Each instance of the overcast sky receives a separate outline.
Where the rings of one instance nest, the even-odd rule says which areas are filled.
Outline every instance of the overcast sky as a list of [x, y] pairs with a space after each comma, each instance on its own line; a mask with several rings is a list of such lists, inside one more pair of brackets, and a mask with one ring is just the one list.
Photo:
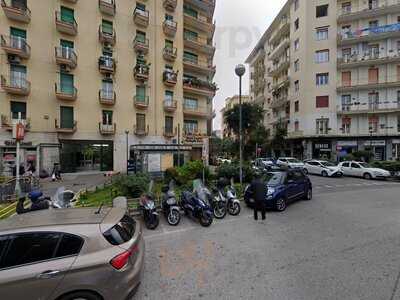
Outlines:
[[[214, 107], [218, 115], [214, 120], [214, 129], [220, 129], [221, 119], [220, 111], [226, 98], [238, 93], [238, 80], [234, 72], [235, 66], [240, 63], [244, 62], [266, 29], [283, 6], [286, 0], [248, 0], [244, 1], [232, 0], [217, 0], [215, 16], [217, 28], [214, 39], [216, 44], [217, 49], [214, 61], [217, 67], [217, 72], [214, 79], [220, 89], [214, 99]], [[243, 81], [243, 94], [248, 93], [249, 87], [248, 74], [248, 69]]]

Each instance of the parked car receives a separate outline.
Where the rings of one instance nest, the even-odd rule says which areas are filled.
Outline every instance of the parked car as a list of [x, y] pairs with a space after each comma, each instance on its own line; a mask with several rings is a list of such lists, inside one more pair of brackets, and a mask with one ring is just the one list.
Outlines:
[[[312, 183], [306, 174], [301, 170], [290, 170], [286, 171], [275, 171], [266, 173], [263, 180], [267, 186], [268, 190], [267, 194], [265, 198], [267, 209], [274, 209], [278, 211], [284, 211], [287, 207], [287, 205], [294, 201], [299, 199], [310, 200], [312, 199]], [[244, 199], [247, 206], [252, 207], [254, 204], [254, 200], [252, 197], [252, 192], [249, 184], [245, 189]]]
[[92, 300], [114, 299], [123, 300], [133, 296], [141, 280], [144, 261], [145, 244], [142, 235], [142, 226], [126, 213], [126, 208], [102, 208], [83, 208], [35, 211], [0, 221], [0, 290], [2, 299], [28, 299], [71, 300], [75, 299]]
[[218, 164], [230, 164], [233, 162], [229, 159], [219, 157], [216, 159]]
[[291, 169], [304, 169], [304, 163], [299, 160], [295, 158], [289, 157], [282, 157], [277, 159], [277, 165], [281, 167], [285, 167]]
[[306, 173], [320, 175], [324, 177], [342, 177], [343, 173], [340, 167], [337, 165], [331, 162], [320, 160], [310, 160], [306, 162], [305, 161], [305, 166], [304, 168], [306, 172]]
[[350, 176], [361, 177], [365, 179], [386, 179], [390, 177], [391, 176], [390, 172], [387, 171], [383, 169], [371, 167], [371, 166], [364, 162], [350, 161], [346, 161], [348, 162], [342, 162], [338, 165], [342, 170], [344, 175], [346, 176]]

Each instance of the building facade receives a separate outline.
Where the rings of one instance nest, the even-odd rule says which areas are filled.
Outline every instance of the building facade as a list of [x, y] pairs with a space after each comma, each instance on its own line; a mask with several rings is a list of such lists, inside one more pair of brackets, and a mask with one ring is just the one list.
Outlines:
[[400, 27], [400, 2], [396, 0], [288, 0], [247, 60], [252, 70], [256, 68], [257, 58], [265, 53], [267, 59], [264, 75], [266, 82], [273, 81], [261, 97], [270, 112], [266, 122], [272, 133], [278, 125], [287, 128], [288, 148], [275, 155], [292, 155], [301, 158], [323, 158], [337, 160], [346, 155], [356, 151], [365, 150], [373, 152], [376, 160], [391, 160], [400, 159]]
[[215, 29], [213, 18], [216, 0], [56, 0], [3, 0], [0, 15], [1, 46], [0, 61], [1, 86], [0, 95], [1, 127], [0, 132], [0, 154], [4, 173], [8, 172], [15, 162], [15, 143], [12, 138], [12, 128], [16, 119], [21, 118], [26, 125], [26, 135], [21, 147], [22, 162], [33, 162], [38, 170], [51, 170], [54, 163], [60, 163], [62, 171], [71, 172], [95, 170], [102, 171], [111, 170], [124, 171], [127, 167], [127, 159], [131, 159], [139, 170], [160, 172], [182, 160], [201, 158], [203, 144], [211, 133], [211, 125], [213, 116], [212, 102], [216, 89], [213, 79], [215, 73], [213, 37]]
[[[225, 99], [224, 107], [222, 108], [220, 112], [222, 117], [221, 122], [221, 133], [222, 137], [228, 137], [229, 135], [226, 129], [226, 125], [224, 121], [224, 116], [225, 112], [231, 109], [236, 105], [239, 104], [239, 95], [234, 95], [236, 96], [229, 97]], [[242, 95], [242, 103], [250, 102], [250, 96], [246, 95]]]

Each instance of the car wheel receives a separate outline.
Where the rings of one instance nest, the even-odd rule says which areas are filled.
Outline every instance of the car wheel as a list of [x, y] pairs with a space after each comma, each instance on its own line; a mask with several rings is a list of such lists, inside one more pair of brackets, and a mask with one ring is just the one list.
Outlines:
[[323, 176], [321, 177], [328, 177], [328, 173], [326, 171], [322, 171], [321, 175]]
[[365, 173], [363, 177], [363, 178], [367, 180], [371, 180], [372, 179], [372, 175], [368, 173]]
[[306, 175], [310, 174], [309, 173], [308, 170], [304, 168], [303, 170]]
[[339, 172], [338, 175], [338, 177], [343, 177], [345, 175], [341, 172]]
[[58, 300], [101, 300], [103, 299], [99, 296], [97, 294], [85, 291], [81, 291], [83, 292], [74, 292], [63, 296]]
[[275, 207], [278, 212], [282, 212], [286, 210], [287, 206], [286, 199], [284, 198], [279, 198], [276, 202]]
[[312, 189], [310, 188], [309, 187], [307, 191], [306, 191], [304, 199], [308, 201], [311, 200], [312, 200], [313, 195], [312, 193]]

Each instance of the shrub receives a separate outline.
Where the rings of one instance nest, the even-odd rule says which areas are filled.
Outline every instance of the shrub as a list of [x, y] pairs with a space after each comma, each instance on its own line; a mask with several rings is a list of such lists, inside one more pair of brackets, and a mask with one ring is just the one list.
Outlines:
[[164, 180], [167, 185], [172, 179], [173, 181], [174, 179], [175, 183], [179, 184], [179, 176], [178, 172], [176, 168], [169, 168], [165, 171], [165, 175]]
[[130, 176], [121, 176], [121, 177], [117, 179], [116, 185], [123, 195], [130, 197], [136, 198], [140, 197], [140, 195], [148, 190], [148, 187], [150, 182], [150, 178], [148, 174], [142, 173], [138, 173], [138, 174]]
[[[226, 178], [228, 179], [233, 178], [235, 182], [240, 182], [240, 167], [239, 163], [234, 162], [236, 163], [228, 164], [223, 164], [217, 168], [216, 172], [217, 176], [217, 178]], [[253, 180], [254, 176], [254, 171], [250, 164], [248, 163], [244, 163], [243, 166], [243, 181], [246, 182], [250, 182]]]
[[372, 166], [377, 168], [381, 168], [393, 173], [395, 172], [399, 172], [400, 170], [400, 162], [398, 161], [376, 161], [371, 164]]
[[[188, 162], [182, 166], [177, 168], [170, 168], [166, 170], [165, 175], [165, 183], [169, 183], [172, 179], [177, 184], [181, 186], [186, 185], [190, 186], [192, 181], [195, 179], [203, 179], [203, 171], [204, 165], [202, 161], [196, 160], [198, 161], [192, 161]], [[205, 171], [205, 177], [206, 181], [210, 181], [212, 176], [210, 171], [207, 166], [204, 171]]]

